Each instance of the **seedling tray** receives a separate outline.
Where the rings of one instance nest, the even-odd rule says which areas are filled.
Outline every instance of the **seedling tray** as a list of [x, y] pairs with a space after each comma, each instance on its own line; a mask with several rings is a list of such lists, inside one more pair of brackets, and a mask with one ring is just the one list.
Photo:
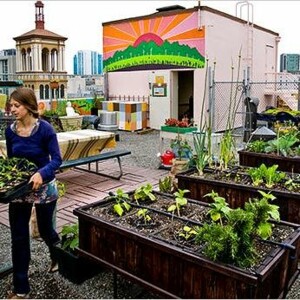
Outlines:
[[32, 190], [32, 183], [28, 183], [28, 180], [24, 180], [24, 181], [10, 188], [6, 191], [4, 192], [0, 192], [0, 203], [8, 203], [13, 200], [17, 198], [25, 195], [31, 192]]

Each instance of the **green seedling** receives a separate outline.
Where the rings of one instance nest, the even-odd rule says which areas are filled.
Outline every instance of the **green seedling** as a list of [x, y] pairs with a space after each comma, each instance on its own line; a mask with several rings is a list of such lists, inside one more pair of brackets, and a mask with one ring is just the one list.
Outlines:
[[177, 215], [180, 216], [180, 212], [181, 208], [187, 205], [187, 198], [183, 195], [189, 192], [189, 190], [183, 190], [179, 189], [177, 190], [179, 191], [174, 193], [175, 199], [175, 203], [168, 207], [168, 212], [170, 212], [174, 213], [176, 209], [177, 211]]
[[144, 222], [144, 224], [150, 223], [148, 222], [151, 221], [151, 217], [147, 214], [148, 210], [149, 209], [139, 209], [137, 213], [138, 218], [139, 217], [142, 217]]
[[113, 206], [113, 210], [120, 216], [122, 216], [126, 210], [127, 213], [131, 208], [131, 205], [128, 203], [129, 199], [129, 195], [126, 193], [121, 189], [117, 189], [116, 193], [117, 194], [113, 196], [116, 201], [116, 202]]
[[185, 238], [184, 239], [187, 241], [191, 239], [196, 236], [197, 232], [197, 231], [190, 227], [185, 225], [181, 231], [180, 230], [179, 237]]

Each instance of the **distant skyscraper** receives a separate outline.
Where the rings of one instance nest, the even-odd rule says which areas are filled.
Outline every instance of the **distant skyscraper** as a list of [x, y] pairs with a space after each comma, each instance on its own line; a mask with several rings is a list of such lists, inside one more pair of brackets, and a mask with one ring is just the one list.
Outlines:
[[280, 72], [299, 73], [300, 67], [300, 55], [298, 54], [281, 54], [280, 57]]
[[16, 70], [16, 49], [6, 49], [0, 51], [0, 80], [13, 80], [16, 78], [13, 78], [12, 74], [15, 74]]
[[95, 51], [85, 50], [80, 50], [74, 56], [73, 60], [73, 64], [74, 74], [77, 75], [93, 75], [102, 74], [103, 66], [102, 57], [103, 56]]

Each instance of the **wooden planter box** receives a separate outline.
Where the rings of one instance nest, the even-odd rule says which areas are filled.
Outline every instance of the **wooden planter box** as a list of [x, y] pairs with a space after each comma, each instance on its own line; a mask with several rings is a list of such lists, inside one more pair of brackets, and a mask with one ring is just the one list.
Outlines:
[[98, 264], [93, 263], [89, 259], [75, 255], [69, 252], [62, 249], [59, 243], [54, 246], [55, 255], [58, 262], [59, 268], [59, 273], [64, 277], [70, 281], [76, 284], [80, 284], [86, 280], [91, 278], [98, 274], [101, 270]]
[[288, 157], [280, 156], [272, 154], [261, 153], [257, 153], [244, 150], [240, 150], [242, 151], [238, 151], [239, 157], [239, 161], [240, 165], [253, 167], [257, 167], [261, 165], [263, 163], [267, 166], [278, 165], [278, 170], [294, 173], [300, 173], [300, 157]]
[[[285, 223], [287, 226], [291, 226], [296, 230], [283, 242], [295, 246], [296, 251], [291, 251], [286, 248], [275, 246], [269, 255], [255, 271], [248, 271], [229, 265], [214, 262], [187, 248], [170, 243], [158, 237], [158, 231], [149, 235], [129, 229], [116, 223], [92, 214], [88, 210], [102, 204], [106, 201], [100, 201], [82, 207], [76, 208], [73, 213], [78, 216], [79, 224], [79, 252], [83, 255], [105, 265], [132, 280], [161, 295], [165, 298], [224, 298], [277, 298], [284, 297], [292, 283], [298, 275], [297, 260], [299, 253], [299, 245], [300, 233], [297, 225]], [[206, 204], [196, 201], [196, 205], [205, 206]], [[166, 225], [165, 229], [174, 225]]]
[[225, 198], [231, 208], [244, 207], [245, 202], [250, 198], [259, 197], [260, 195], [258, 191], [259, 190], [272, 193], [276, 198], [272, 203], [279, 206], [280, 218], [285, 221], [293, 223], [300, 224], [300, 194], [294, 192], [269, 189], [262, 187], [255, 187], [252, 185], [248, 185], [228, 182], [220, 180], [208, 179], [193, 175], [197, 171], [192, 170], [175, 175], [178, 180], [178, 187], [181, 189], [188, 189], [190, 192], [189, 197], [196, 200], [200, 200], [206, 202], [212, 202], [211, 197], [205, 197], [203, 196], [213, 191]]

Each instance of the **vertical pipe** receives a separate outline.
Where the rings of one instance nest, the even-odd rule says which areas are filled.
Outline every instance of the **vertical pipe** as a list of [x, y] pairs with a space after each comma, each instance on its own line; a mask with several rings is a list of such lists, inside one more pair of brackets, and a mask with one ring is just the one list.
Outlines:
[[201, 24], [200, 13], [200, 2], [202, 1], [199, 0], [198, 3], [198, 30], [202, 29], [201, 28]]

